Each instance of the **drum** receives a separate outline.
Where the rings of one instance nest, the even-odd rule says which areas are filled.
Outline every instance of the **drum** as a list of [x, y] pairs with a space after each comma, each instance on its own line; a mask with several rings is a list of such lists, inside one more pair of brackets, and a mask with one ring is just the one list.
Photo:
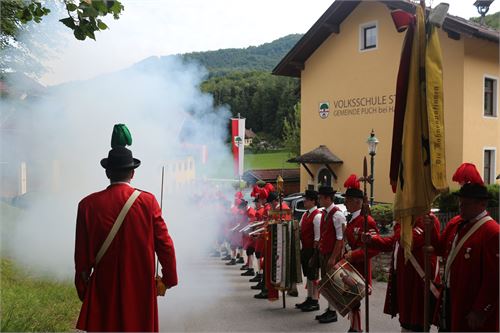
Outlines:
[[331, 271], [327, 273], [325, 278], [323, 278], [320, 282], [319, 292], [329, 303], [333, 305], [340, 314], [345, 317], [350, 311], [358, 307], [365, 294], [365, 281], [362, 275], [348, 262], [343, 259], [336, 264]]

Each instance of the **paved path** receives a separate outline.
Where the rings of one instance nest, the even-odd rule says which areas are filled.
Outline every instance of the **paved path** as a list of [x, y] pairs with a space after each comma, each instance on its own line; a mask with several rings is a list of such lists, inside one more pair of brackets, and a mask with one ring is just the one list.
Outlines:
[[[299, 286], [299, 297], [286, 297], [287, 309], [282, 309], [282, 300], [272, 302], [252, 298], [256, 291], [249, 289], [254, 284], [247, 282], [249, 278], [240, 276], [239, 266], [226, 266], [223, 261], [213, 258], [208, 258], [197, 262], [183, 262], [179, 267], [184, 269], [179, 272], [180, 286], [168, 291], [166, 297], [159, 300], [160, 330], [172, 332], [280, 332], [346, 332], [349, 326], [348, 320], [339, 316], [339, 322], [327, 324], [320, 324], [313, 318], [317, 314], [321, 314], [326, 307], [324, 299], [320, 301], [321, 311], [305, 313], [295, 309], [293, 304], [302, 302], [306, 294], [303, 284]], [[375, 282], [373, 294], [370, 298], [370, 331], [377, 332], [400, 332], [399, 322], [382, 313], [386, 288], [386, 283]], [[364, 327], [364, 310], [362, 315]]]

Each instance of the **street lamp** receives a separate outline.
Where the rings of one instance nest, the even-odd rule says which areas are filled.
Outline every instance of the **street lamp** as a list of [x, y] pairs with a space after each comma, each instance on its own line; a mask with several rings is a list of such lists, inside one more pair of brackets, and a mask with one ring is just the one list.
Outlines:
[[367, 140], [368, 147], [368, 151], [371, 158], [370, 159], [370, 169], [371, 167], [370, 173], [371, 171], [370, 180], [370, 205], [373, 205], [374, 195], [374, 157], [376, 154], [376, 149], [379, 142], [379, 141], [375, 136], [375, 135], [373, 128]]
[[474, 5], [477, 9], [478, 13], [481, 15], [480, 22], [483, 26], [485, 23], [485, 16], [489, 10], [490, 5], [491, 5], [494, 0], [477, 0], [474, 4]]

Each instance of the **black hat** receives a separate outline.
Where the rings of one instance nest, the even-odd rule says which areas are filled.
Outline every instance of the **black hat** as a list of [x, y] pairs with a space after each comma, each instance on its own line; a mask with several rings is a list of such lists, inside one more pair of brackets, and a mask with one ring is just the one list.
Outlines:
[[134, 169], [140, 166], [141, 163], [139, 159], [133, 158], [131, 151], [123, 146], [116, 146], [110, 150], [107, 158], [103, 158], [100, 163], [102, 167], [108, 170], [119, 170]]
[[456, 195], [460, 197], [474, 198], [481, 199], [490, 199], [491, 197], [490, 193], [488, 192], [486, 187], [483, 185], [475, 183], [466, 183], [461, 187], [459, 191], [454, 193]]
[[243, 209], [247, 207], [248, 203], [246, 200], [242, 199], [241, 200], [241, 201], [239, 205], [238, 204], [238, 208]]
[[319, 188], [318, 195], [333, 196], [336, 192], [332, 187], [328, 186], [322, 186]]
[[348, 188], [345, 193], [344, 196], [345, 197], [350, 197], [359, 198], [363, 199], [364, 198], [364, 194], [363, 193], [360, 189], [352, 188]]
[[312, 200], [317, 200], [318, 198], [318, 192], [317, 192], [314, 190], [306, 190], [303, 196], [305, 198]]
[[278, 199], [278, 196], [276, 192], [270, 192], [267, 198], [267, 203], [271, 203], [273, 201]]

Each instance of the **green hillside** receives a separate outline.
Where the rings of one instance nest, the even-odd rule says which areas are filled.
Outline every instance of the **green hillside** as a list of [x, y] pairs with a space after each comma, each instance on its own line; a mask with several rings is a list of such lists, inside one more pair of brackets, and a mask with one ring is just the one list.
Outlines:
[[[488, 15], [485, 16], [485, 25], [491, 28], [498, 30], [500, 30], [500, 12], [496, 12], [496, 13]], [[480, 17], [471, 17], [470, 20], [477, 23], [480, 23], [481, 19]]]
[[296, 43], [302, 36], [301, 34], [293, 34], [278, 39], [272, 42], [263, 44], [259, 46], [251, 46], [246, 48], [236, 49], [223, 49], [215, 51], [197, 52], [183, 54], [182, 57], [189, 60], [193, 60], [199, 63], [208, 69], [211, 75], [220, 75], [234, 71], [271, 71], [283, 57]]

